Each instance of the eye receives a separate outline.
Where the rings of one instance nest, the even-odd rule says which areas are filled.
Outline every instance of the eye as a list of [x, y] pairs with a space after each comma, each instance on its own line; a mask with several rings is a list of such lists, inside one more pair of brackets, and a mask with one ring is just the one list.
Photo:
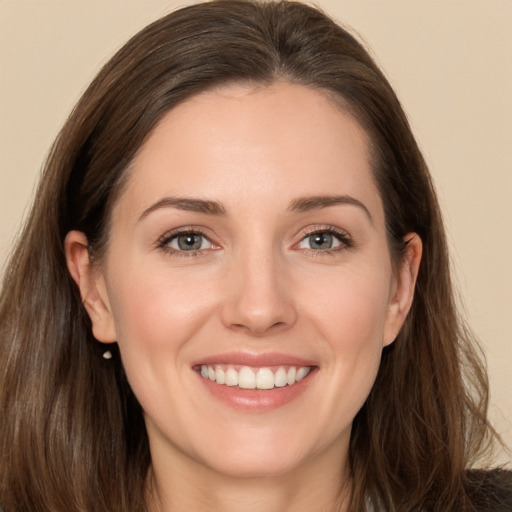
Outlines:
[[299, 243], [297, 247], [300, 249], [319, 251], [335, 251], [350, 247], [353, 245], [351, 239], [347, 234], [332, 228], [327, 229], [316, 229], [305, 236]]
[[172, 252], [189, 252], [191, 253], [215, 248], [216, 246], [202, 233], [194, 231], [184, 231], [165, 236], [165, 238], [161, 240], [159, 244], [162, 249]]

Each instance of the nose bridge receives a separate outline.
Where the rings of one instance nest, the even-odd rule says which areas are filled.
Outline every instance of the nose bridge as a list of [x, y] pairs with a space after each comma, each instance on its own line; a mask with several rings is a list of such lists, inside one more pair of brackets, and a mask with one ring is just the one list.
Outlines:
[[296, 318], [293, 301], [286, 284], [287, 276], [281, 256], [270, 241], [260, 241], [242, 245], [233, 256], [233, 261], [227, 277], [227, 287], [228, 293], [223, 310], [223, 320], [226, 326], [245, 330], [254, 335], [263, 335], [272, 330], [281, 329], [294, 323]]

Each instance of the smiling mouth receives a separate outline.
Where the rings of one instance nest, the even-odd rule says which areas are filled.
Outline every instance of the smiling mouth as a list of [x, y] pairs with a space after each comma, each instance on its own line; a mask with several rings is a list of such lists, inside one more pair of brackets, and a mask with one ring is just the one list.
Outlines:
[[250, 390], [270, 390], [276, 388], [282, 388], [286, 386], [292, 386], [306, 377], [310, 372], [312, 368], [309, 366], [290, 366], [268, 367], [259, 367], [223, 365], [206, 365], [204, 364], [197, 368], [202, 377], [220, 385]]

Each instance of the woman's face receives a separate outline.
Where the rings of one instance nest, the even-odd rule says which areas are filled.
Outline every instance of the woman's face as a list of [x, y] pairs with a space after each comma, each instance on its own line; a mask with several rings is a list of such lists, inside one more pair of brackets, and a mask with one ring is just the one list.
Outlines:
[[171, 110], [152, 133], [134, 160], [126, 186], [113, 210], [109, 246], [100, 272], [91, 273], [85, 297], [92, 318], [95, 336], [101, 341], [117, 341], [129, 381], [143, 409], [155, 464], [190, 462], [231, 475], [278, 475], [324, 459], [338, 462], [346, 456], [352, 420], [368, 396], [378, 370], [382, 348], [393, 341], [409, 308], [415, 272], [409, 263], [394, 273], [386, 240], [383, 206], [370, 169], [367, 136], [353, 117], [335, 108], [323, 93], [301, 86], [279, 83], [269, 87], [226, 87], [198, 95]]

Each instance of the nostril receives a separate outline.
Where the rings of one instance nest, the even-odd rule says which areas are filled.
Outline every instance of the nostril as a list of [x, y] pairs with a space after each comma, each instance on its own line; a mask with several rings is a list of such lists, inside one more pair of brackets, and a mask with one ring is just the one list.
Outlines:
[[288, 327], [287, 323], [283, 321], [279, 321], [274, 323], [265, 323], [257, 324], [253, 322], [248, 322], [247, 324], [239, 323], [233, 324], [228, 327], [235, 331], [249, 334], [253, 336], [264, 336], [275, 332]]
[[222, 321], [225, 327], [235, 330], [258, 336], [286, 328], [294, 324], [297, 316], [294, 303], [290, 296], [284, 293], [285, 288], [267, 280], [264, 275], [259, 279], [255, 279], [254, 275], [240, 281], [235, 279], [231, 283], [231, 287], [226, 292], [222, 306]]

